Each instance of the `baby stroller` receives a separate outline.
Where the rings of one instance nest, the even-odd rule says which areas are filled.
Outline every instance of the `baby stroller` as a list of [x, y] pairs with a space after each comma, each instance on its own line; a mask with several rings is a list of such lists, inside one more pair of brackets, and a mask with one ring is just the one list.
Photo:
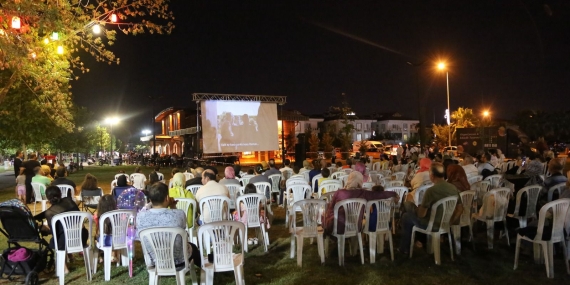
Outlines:
[[[22, 275], [26, 276], [25, 285], [32, 285], [39, 284], [39, 278], [38, 274], [45, 269], [54, 269], [54, 264], [53, 251], [49, 248], [49, 244], [41, 237], [38, 224], [33, 219], [31, 211], [19, 199], [13, 199], [0, 203], [0, 221], [2, 225], [0, 232], [6, 236], [8, 241], [8, 248], [2, 252], [2, 260], [0, 266], [0, 278], [12, 280], [12, 276]], [[38, 244], [38, 249], [27, 250], [18, 244], [21, 242], [32, 242]], [[20, 254], [18, 261], [13, 261], [18, 249]]]

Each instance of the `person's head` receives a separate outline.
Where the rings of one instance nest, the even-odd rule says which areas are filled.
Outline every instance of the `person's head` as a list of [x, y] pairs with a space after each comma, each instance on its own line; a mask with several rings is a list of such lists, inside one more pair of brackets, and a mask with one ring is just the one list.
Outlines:
[[323, 159], [323, 160], [320, 161], [320, 168], [323, 169], [327, 167], [327, 161]]
[[472, 156], [465, 156], [465, 158], [463, 160], [462, 165], [469, 165], [474, 163], [473, 158]]
[[341, 168], [342, 166], [342, 162], [341, 161], [337, 161], [336, 164], [337, 168]]
[[300, 170], [299, 166], [295, 165], [293, 167], [293, 172], [294, 174], [298, 174]]
[[238, 174], [238, 176], [241, 170], [241, 166], [236, 164], [235, 164], [232, 166], [234, 170], [234, 174]]
[[34, 167], [33, 171], [35, 175], [43, 175], [43, 171], [42, 171], [40, 166], [35, 166], [37, 167]]
[[235, 171], [233, 167], [231, 166], [227, 166], [224, 171], [224, 177], [227, 179], [235, 179]]
[[558, 159], [551, 159], [548, 164], [548, 169], [551, 174], [556, 174], [561, 173], [564, 167]]
[[330, 175], [330, 170], [327, 168], [323, 168], [321, 172], [321, 174], [324, 178], [328, 178]]
[[285, 159], [284, 161], [284, 165], [287, 166], [291, 165], [290, 164], [290, 160], [289, 159]]
[[527, 153], [529, 154], [527, 155], [529, 160], [533, 160], [537, 158], [537, 157], [536, 153], [531, 151], [532, 152]]
[[157, 173], [156, 172], [152, 172], [149, 176], [149, 184], [151, 185], [157, 182], [159, 182], [159, 178]]
[[56, 174], [58, 178], [62, 178], [67, 176], [67, 168], [65, 167], [59, 166], [56, 171]]
[[481, 155], [481, 162], [486, 163], [484, 162], [489, 162], [491, 159], [491, 154], [487, 152], [485, 152], [485, 153]]
[[348, 159], [347, 158], [346, 163], [348, 166], [352, 166], [352, 162], [353, 164], [352, 159]]
[[153, 184], [152, 184], [149, 190], [148, 191], [148, 197], [154, 206], [161, 206], [165, 207], [168, 205], [169, 201], [168, 190], [168, 186], [162, 183], [158, 182]]
[[210, 181], [216, 181], [216, 176], [214, 172], [212, 170], [208, 169], [202, 173], [202, 184], [204, 185], [208, 183]]
[[269, 168], [273, 168], [277, 167], [275, 165], [275, 161], [274, 159], [270, 159], [269, 162]]
[[179, 169], [175, 167], [175, 169], [174, 167], [171, 171], [171, 175], [174, 176], [175, 174], [180, 172], [180, 170]]
[[[117, 186], [120, 187], [124, 187], [128, 186], [127, 182], [127, 178], [126, 175], [120, 175], [117, 179]], [[154, 174], [156, 174], [155, 172]]]
[[45, 165], [41, 165], [41, 170], [44, 176], [50, 176], [51, 172], [51, 168], [47, 165], [43, 164]]
[[380, 185], [376, 185], [372, 187], [371, 191], [376, 192], [381, 192], [385, 190], [383, 186]]
[[37, 155], [35, 153], [31, 153], [29, 156], [29, 160], [37, 160]]
[[61, 190], [56, 186], [48, 186], [45, 191], [46, 197], [49, 202], [53, 205], [57, 204], [61, 201], [62, 197], [61, 194]]
[[316, 159], [312, 161], [313, 169], [317, 170], [320, 169], [320, 164], [319, 160], [316, 160]]
[[140, 173], [141, 170], [139, 166], [138, 165], [135, 169], [135, 173]]
[[160, 170], [160, 166], [158, 165], [157, 165], [154, 167], [154, 171], [157, 172], [161, 171]]
[[254, 166], [254, 171], [256, 175], [259, 175], [263, 173], [264, 169], [262, 165], [263, 164], [258, 164]]
[[204, 173], [204, 168], [200, 167], [196, 167], [198, 168], [195, 168], [195, 172], [194, 176], [197, 177], [202, 177], [203, 171]]
[[502, 155], [502, 151], [500, 149], [496, 149], [496, 152], [497, 156], [501, 156]]
[[311, 164], [310, 163], [308, 160], [304, 160], [302, 164], [303, 164], [303, 168], [308, 169], [309, 169]]
[[22, 151], [19, 150], [17, 151], [15, 156], [18, 158], [22, 158], [23, 156], [23, 155]]
[[91, 174], [89, 172], [85, 177], [81, 187], [82, 189], [93, 190], [97, 189], [98, 188], [97, 183], [97, 178]]
[[174, 187], [180, 187], [184, 188], [186, 180], [186, 178], [184, 174], [182, 173], [177, 173], [173, 176], [172, 181], [173, 188]]
[[101, 197], [98, 203], [97, 210], [97, 216], [100, 218], [103, 214], [117, 209], [117, 204], [115, 199], [112, 195], [108, 194], [106, 194]]
[[244, 188], [244, 194], [253, 194], [257, 193], [257, 191], [256, 186], [252, 183], [248, 183]]
[[433, 182], [439, 181], [444, 179], [445, 175], [445, 169], [442, 163], [436, 162], [435, 162], [431, 164], [429, 172], [430, 176], [430, 180]]
[[249, 175], [253, 175], [254, 174], [254, 170], [255, 169], [252, 168], [248, 169], [247, 174]]
[[419, 171], [417, 172], [421, 172], [429, 170], [430, 166], [432, 165], [432, 161], [428, 158], [422, 158], [419, 163], [420, 167]]
[[360, 172], [354, 171], [350, 173], [345, 186], [345, 189], [361, 189], [363, 184], [363, 176]]

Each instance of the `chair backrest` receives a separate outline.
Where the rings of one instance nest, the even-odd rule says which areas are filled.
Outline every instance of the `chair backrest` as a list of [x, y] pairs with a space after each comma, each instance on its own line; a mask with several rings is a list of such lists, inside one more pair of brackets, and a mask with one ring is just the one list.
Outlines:
[[422, 186], [415, 190], [414, 196], [414, 200], [415, 204], [419, 206], [422, 202], [423, 198], [424, 195], [426, 190], [433, 186], [433, 184], [431, 185], [426, 185]]
[[[247, 194], [239, 196], [236, 201], [236, 205], [241, 205], [242, 202], [245, 207], [245, 214], [247, 218], [246, 226], [250, 228], [253, 227], [261, 227], [260, 216], [260, 207], [266, 205], [266, 199], [265, 195], [257, 193], [258, 194]], [[239, 211], [240, 219], [244, 219], [241, 213], [242, 210], [241, 207], [238, 207], [237, 211]]]
[[109, 220], [111, 225], [112, 243], [113, 249], [117, 249], [126, 248], [127, 244], [127, 230], [129, 217], [132, 215], [136, 215], [136, 210], [115, 210], [103, 214], [100, 218], [99, 223], [99, 232], [101, 237], [105, 231], [105, 221]]
[[[187, 248], [188, 246], [188, 237], [186, 231], [183, 229], [175, 227], [154, 227], [139, 231], [140, 239], [144, 245], [142, 247], [145, 260], [150, 260], [149, 247], [154, 254], [154, 266], [157, 275], [175, 275], [177, 272], [174, 257], [174, 246], [177, 238], [182, 240], [182, 247], [183, 259], [185, 263], [189, 260]], [[184, 268], [188, 267], [186, 264]], [[148, 267], [151, 264], [147, 264]]]
[[302, 174], [304, 178], [307, 183], [310, 183], [310, 171], [308, 170], [306, 171], [305, 171], [302, 173], [300, 174]]
[[335, 179], [340, 179], [340, 177], [346, 175], [343, 171], [339, 171], [332, 173], [330, 176], [330, 178]]
[[140, 190], [143, 190], [145, 185], [144, 186], [144, 182], [146, 178], [142, 173], [134, 173], [130, 175], [130, 180], [133, 184], [132, 183], [133, 187], [134, 187]]
[[345, 187], [348, 179], [349, 175], [343, 175], [345, 176], [341, 176], [339, 179], [341, 182], [343, 186], [344, 187]]
[[486, 213], [486, 207], [491, 207], [490, 199], [491, 195], [494, 197], [494, 208], [492, 220], [495, 222], [503, 221], [506, 217], [507, 212], [510, 189], [506, 188], [498, 188], [489, 191], [483, 198], [483, 213]]
[[369, 175], [371, 182], [375, 183], [375, 185], [379, 185], [382, 178], [383, 178], [382, 174], [376, 173], [370, 173]]
[[520, 207], [522, 196], [525, 192], [527, 196], [527, 203], [524, 217], [529, 218], [536, 217], [536, 208], [538, 199], [542, 186], [538, 185], [533, 185], [522, 188], [518, 191], [516, 197], [516, 202], [515, 209], [513, 215], [516, 216], [520, 216], [519, 211], [520, 213]]
[[203, 185], [195, 184], [197, 185], [190, 185], [185, 188], [186, 192], [187, 191], [193, 192], [192, 193], [195, 197], [197, 192]]
[[295, 179], [291, 178], [286, 181], [286, 188], [288, 188], [293, 185], [308, 185], [308, 183], [303, 179]]
[[[103, 196], [103, 192], [101, 188], [93, 190], [86, 190], [88, 189], [82, 190], [81, 190], [80, 194], [83, 204], [88, 205], [97, 205], [95, 204], [89, 204], [87, 199], [85, 198], [92, 197], [101, 197]], [[95, 202], [98, 199], [91, 199], [91, 201]]]
[[386, 183], [386, 187], [400, 187], [404, 186], [404, 181], [400, 180], [396, 180], [394, 181], [390, 181]]
[[406, 173], [404, 172], [397, 172], [393, 174], [396, 176], [396, 180], [403, 181], [404, 181], [405, 177], [406, 177]]
[[188, 172], [184, 172], [183, 174], [185, 175], [185, 180], [187, 181], [194, 178], [194, 175], [193, 174]]
[[[389, 187], [385, 188], [385, 191], [388, 191], [397, 193], [401, 201], [405, 198], [409, 190], [407, 187], [401, 186], [395, 186], [393, 187]], [[399, 202], [398, 202], [397, 206], [401, 203]]]
[[481, 175], [476, 175], [474, 176], [468, 177], [468, 182], [471, 186], [472, 185], [475, 183], [483, 180], [483, 176]]
[[291, 174], [290, 179], [300, 179], [304, 180], [304, 175], [302, 174], [295, 174], [293, 175], [292, 176]]
[[238, 179], [242, 186], [246, 186], [249, 182], [249, 180], [253, 177], [255, 176], [253, 175], [246, 175], [242, 176], [242, 177]]
[[[82, 241], [82, 231], [85, 219], [89, 220], [87, 229], [90, 233], [93, 225], [93, 218], [90, 213], [78, 211], [71, 211], [55, 215], [51, 221], [51, 227], [56, 232], [58, 222], [61, 224], [64, 232], [65, 240], [65, 248], [58, 248], [58, 234], [53, 235], [55, 249], [59, 251], [65, 250], [69, 253], [79, 252], [83, 252], [84, 247]], [[93, 245], [92, 235], [89, 233], [89, 245]]]
[[337, 171], [337, 168], [334, 166], [329, 166], [331, 167], [326, 167], [329, 169], [330, 173], [333, 173]]
[[311, 185], [312, 189], [313, 187], [313, 190], [316, 190], [317, 184], [318, 179], [323, 178], [322, 174], [318, 174], [316, 175], [312, 178]]
[[494, 189], [499, 187], [499, 184], [502, 178], [502, 175], [500, 174], [493, 174], [495, 175], [491, 175], [484, 178], [484, 180], [492, 182], [491, 183], [491, 189]]
[[173, 188], [173, 182], [172, 178], [169, 182], [168, 187], [169, 189]]
[[111, 189], [115, 188], [116, 186], [117, 188], [118, 182], [117, 184], [117, 179], [116, 179], [112, 181], [111, 184]]
[[35, 200], [37, 202], [44, 200], [42, 197], [42, 192], [45, 193], [46, 186], [44, 184], [38, 183], [31, 183], [31, 184], [33, 188]]
[[553, 200], [553, 193], [557, 191], [559, 195], [561, 194], [565, 187], [566, 183], [564, 182], [559, 184], [558, 184], [548, 189], [548, 193], [547, 197], [548, 201], [549, 202]]
[[460, 193], [460, 197], [462, 202], [463, 208], [464, 209], [462, 214], [460, 218], [460, 224], [461, 226], [468, 225], [470, 224], [471, 216], [471, 209], [472, 205], [476, 192], [477, 191], [471, 190], [467, 190], [469, 191], [464, 191]]
[[[431, 232], [435, 230], [434, 224], [439, 225], [439, 231], [441, 232], [446, 231], [444, 232], [449, 232], [450, 220], [452, 216], [456, 206], [457, 202], [457, 196], [452, 196], [441, 199], [432, 205], [431, 209], [430, 218], [426, 231]], [[442, 208], [442, 212], [441, 219], [437, 221], [435, 220], [437, 211], [440, 206]]]
[[285, 169], [280, 172], [282, 172], [281, 175], [283, 179], [286, 177], [291, 178], [293, 175], [293, 170], [291, 169]]
[[[393, 203], [392, 199], [380, 199], [376, 200], [370, 200], [366, 203], [365, 212], [366, 212], [365, 216], [366, 224], [364, 228], [364, 232], [369, 232], [390, 231], [391, 211]], [[370, 229], [370, 224], [372, 220], [376, 220], [376, 228], [373, 230]], [[376, 214], [377, 215], [373, 216], [372, 208], [376, 208]]]
[[[164, 181], [164, 174], [160, 173], [161, 172], [156, 172], [158, 177], [158, 181]], [[149, 175], [149, 181], [150, 179], [150, 173]]]
[[[175, 198], [176, 202], [177, 200], [176, 208], [182, 210], [187, 216], [190, 209], [193, 211], [190, 213], [192, 216], [192, 221], [195, 221], [197, 209], [197, 201], [191, 198]], [[188, 216], [187, 219], [185, 220], [188, 220]]]
[[319, 185], [319, 189], [318, 193], [319, 197], [321, 195], [323, 188], [325, 193], [330, 193], [342, 188], [342, 182], [338, 180], [330, 179], [326, 180], [325, 180]]
[[475, 182], [475, 183], [471, 185], [471, 190], [475, 190], [476, 192], [476, 196], [474, 196], [478, 199], [482, 199], [485, 195], [490, 189], [491, 182], [486, 180], [482, 180], [482, 181]]
[[270, 180], [271, 184], [271, 192], [279, 192], [279, 185], [281, 178], [282, 175], [280, 174], [271, 174], [273, 175], [269, 175], [268, 178]]
[[375, 162], [374, 164], [373, 162], [372, 169], [372, 170], [377, 171], [381, 170], [380, 169], [380, 162]]
[[209, 213], [209, 217], [202, 217], [204, 223], [216, 222], [217, 221], [227, 220], [230, 218], [229, 207], [231, 201], [228, 197], [219, 195], [221, 196], [209, 196], [201, 199], [199, 203], [200, 212], [205, 216], [204, 213], [207, 212]]
[[326, 202], [328, 206], [332, 199], [332, 197], [333, 197], [335, 193], [333, 192], [329, 192], [331, 193], [326, 193], [321, 195], [320, 198], [322, 200]]
[[[298, 184], [294, 184], [296, 185], [293, 185], [287, 189], [287, 193], [292, 193], [292, 195], [286, 195], [290, 197], [288, 197], [288, 205], [291, 205], [298, 201], [306, 199], [311, 195], [311, 187], [308, 185]], [[298, 209], [294, 208], [292, 208], [296, 211]]]
[[372, 182], [364, 182], [362, 186], [363, 189], [371, 190], [373, 186], [374, 186], [376, 185]]
[[62, 198], [66, 198], [68, 194], [69, 191], [73, 197], [74, 193], [74, 188], [70, 185], [65, 184], [61, 184], [56, 186], [61, 190], [61, 194]]
[[391, 172], [392, 174], [391, 170], [387, 169], [383, 169], [385, 170], [381, 170], [378, 172], [384, 176], [382, 177], [387, 177], [391, 178]]
[[506, 179], [502, 179], [499, 185], [499, 187], [505, 187], [510, 189], [511, 193], [511, 194], [515, 193], [515, 184], [511, 182]]
[[345, 175], [348, 175], [355, 170], [351, 169], [353, 168], [345, 168], [340, 171], [345, 173]]
[[[234, 269], [234, 247], [235, 243], [234, 239], [237, 234], [241, 244], [240, 249], [243, 256], [244, 247], [247, 246], [245, 234], [245, 226], [243, 223], [235, 221], [221, 221], [219, 222], [214, 222], [200, 226], [198, 232], [198, 243], [200, 247], [201, 259], [201, 263], [203, 268], [209, 265], [208, 258], [209, 253], [213, 253], [213, 268], [215, 272], [224, 271], [230, 271]], [[246, 258], [241, 258], [242, 262]]]
[[[306, 237], [316, 237], [318, 233], [318, 229], [322, 222], [322, 213], [326, 212], [326, 208], [327, 202], [323, 200], [315, 199], [306, 199], [294, 202], [293, 207], [299, 208], [302, 215], [302, 219], [303, 235]], [[297, 233], [297, 225], [295, 219], [291, 219], [291, 223], [290, 226], [293, 233]]]
[[356, 198], [354, 199], [346, 199], [336, 203], [334, 207], [334, 220], [333, 235], [338, 235], [338, 222], [339, 210], [343, 208], [344, 214], [344, 236], [354, 236], [358, 234], [360, 230], [362, 223], [362, 218], [364, 218], [363, 212], [367, 202], [366, 199]]
[[236, 204], [235, 202], [238, 196], [237, 193], [240, 193], [240, 187], [242, 187], [238, 184], [225, 184], [225, 185], [228, 190], [230, 198], [230, 209], [236, 209]]
[[551, 209], [552, 215], [552, 221], [550, 222], [552, 229], [551, 242], [555, 243], [558, 242], [564, 242], [565, 236], [564, 232], [565, 222], [569, 213], [570, 203], [570, 199], [565, 198], [549, 202], [540, 209], [539, 216], [537, 233], [534, 240], [542, 240], [542, 235], [544, 231], [545, 220], [548, 216], [547, 212]]
[[254, 182], [256, 183], [252, 183], [255, 185], [257, 193], [266, 196], [268, 199], [267, 194], [269, 194], [265, 191], [267, 190], [271, 191], [271, 183], [267, 182]]

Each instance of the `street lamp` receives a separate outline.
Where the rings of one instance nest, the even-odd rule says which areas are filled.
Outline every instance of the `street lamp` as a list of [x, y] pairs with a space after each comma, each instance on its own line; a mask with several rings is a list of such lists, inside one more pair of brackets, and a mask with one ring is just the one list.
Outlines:
[[150, 130], [146, 130], [146, 129], [142, 131], [142, 135], [143, 133], [146, 137], [147, 136], [152, 132]]
[[104, 122], [110, 126], [110, 140], [111, 148], [110, 146], [111, 156], [111, 166], [114, 166], [114, 158], [113, 143], [113, 139], [112, 135], [113, 125], [117, 124], [119, 121], [120, 120], [116, 117], [112, 117], [110, 118], [106, 118]]
[[[439, 62], [437, 66], [438, 69], [443, 71], [444, 69], [446, 72], [447, 92], [447, 104], [448, 116], [451, 116], [450, 104], [449, 87], [449, 77], [448, 72], [446, 68], [446, 64], [442, 62]], [[449, 130], [448, 141], [448, 146], [451, 146], [451, 132], [450, 117], [448, 117], [448, 126]]]
[[488, 120], [488, 126], [492, 125], [491, 124], [491, 114], [489, 110], [485, 110], [484, 112], [483, 110], [483, 114], [484, 120]]

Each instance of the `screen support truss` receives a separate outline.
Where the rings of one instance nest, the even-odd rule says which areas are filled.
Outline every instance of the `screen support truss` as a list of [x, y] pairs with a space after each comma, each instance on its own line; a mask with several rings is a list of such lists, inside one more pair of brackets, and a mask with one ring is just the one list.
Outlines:
[[284, 105], [286, 102], [286, 96], [255, 95], [231, 94], [202, 93], [192, 93], [193, 101], [215, 100], [232, 101], [250, 101], [266, 103], [275, 103], [279, 105]]

